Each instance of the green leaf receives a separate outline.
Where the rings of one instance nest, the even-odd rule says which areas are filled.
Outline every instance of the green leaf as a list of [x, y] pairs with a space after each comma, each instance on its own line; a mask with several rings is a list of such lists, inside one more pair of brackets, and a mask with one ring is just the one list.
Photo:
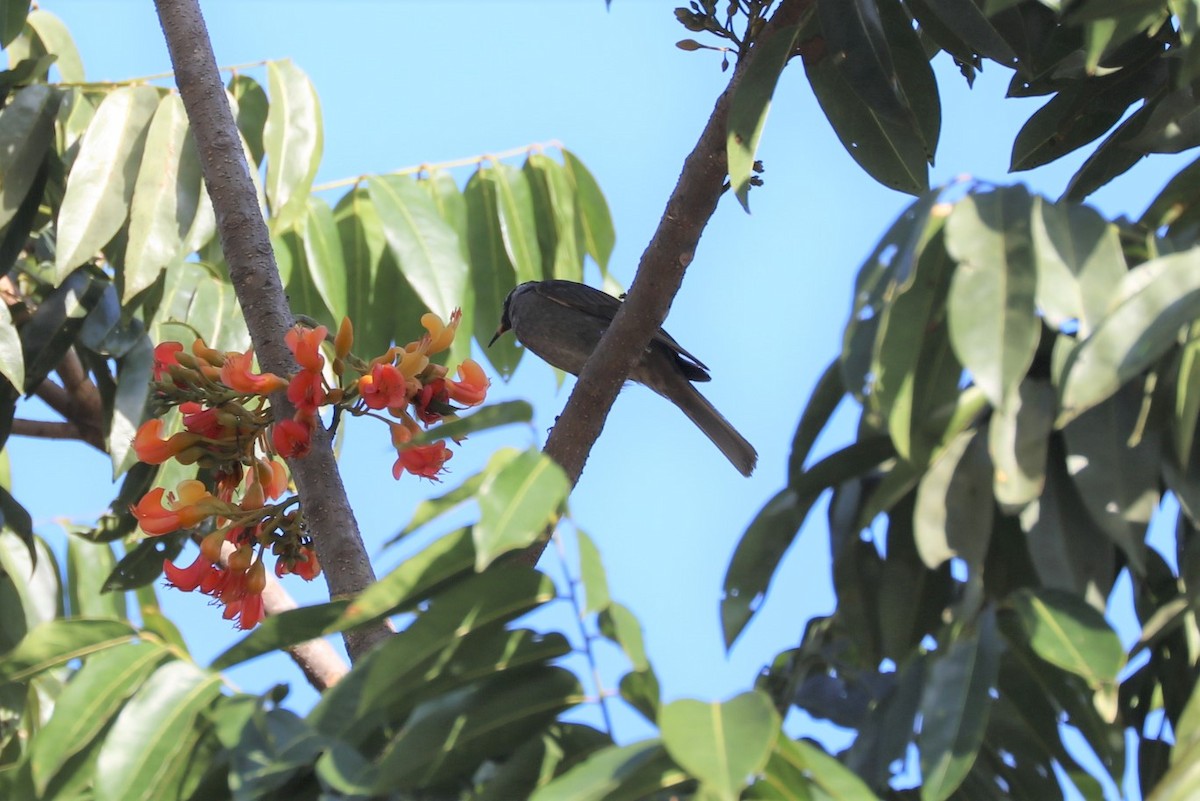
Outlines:
[[266, 196], [270, 204], [272, 231], [279, 233], [299, 224], [304, 216], [309, 192], [318, 169], [323, 149], [323, 125], [319, 100], [315, 89], [307, 75], [289, 59], [267, 62], [268, 86], [270, 102], [263, 130], [262, 140], [267, 160]]
[[949, 331], [955, 354], [994, 406], [1000, 407], [1008, 391], [1019, 383], [1033, 361], [1040, 336], [1041, 324], [1036, 315], [1035, 298], [1037, 275], [1033, 257], [1030, 224], [1031, 198], [1023, 186], [1001, 188], [986, 194], [969, 196], [958, 203], [946, 223], [946, 248], [959, 263], [952, 280], [948, 302]]
[[452, 311], [463, 301], [468, 272], [454, 229], [444, 220], [428, 194], [409, 178], [398, 176], [371, 176], [367, 182], [369, 195], [374, 204], [390, 249], [398, 262], [404, 276], [429, 309], [444, 320], [448, 320]]
[[254, 78], [244, 74], [236, 74], [230, 79], [228, 90], [236, 102], [236, 123], [246, 142], [255, 165], [261, 165], [265, 153], [264, 142], [264, 130], [269, 111], [269, 102], [266, 92]]
[[1008, 512], [1014, 512], [1040, 497], [1044, 487], [1048, 441], [1052, 430], [1055, 410], [1055, 392], [1046, 380], [1028, 378], [1020, 383], [1015, 392], [992, 416], [988, 429], [988, 449], [994, 468], [994, 492], [997, 503]]
[[32, 85], [19, 89], [0, 113], [0, 176], [4, 177], [0, 190], [0, 227], [8, 225], [20, 208], [34, 183], [47, 151], [54, 141], [54, 123], [62, 97], [47, 85]]
[[60, 283], [76, 267], [90, 259], [109, 242], [127, 220], [148, 127], [159, 103], [159, 91], [153, 87], [144, 85], [117, 88], [108, 94], [98, 108], [81, 141], [79, 152], [70, 171], [57, 221], [56, 277]]
[[428, 429], [415, 436], [407, 443], [408, 447], [417, 446], [425, 443], [447, 439], [462, 440], [470, 434], [514, 423], [527, 423], [532, 420], [533, 412], [532, 406], [527, 401], [507, 401], [484, 406], [466, 416], [445, 422], [434, 428]]
[[[479, 169], [470, 178], [464, 190], [468, 219], [468, 244], [471, 284], [475, 298], [474, 338], [482, 344], [487, 344], [499, 326], [504, 300], [515, 284], [515, 271], [505, 248], [499, 225], [499, 204], [494, 175], [489, 170]], [[523, 353], [513, 337], [502, 337], [484, 350], [484, 355], [505, 380], [513, 373]]]
[[980, 618], [976, 632], [957, 637], [932, 664], [921, 703], [922, 727], [917, 739], [920, 755], [922, 778], [921, 801], [943, 801], [951, 796], [970, 772], [983, 741], [991, 704], [989, 693], [997, 679], [1002, 643], [996, 632], [994, 613], [989, 609]]
[[598, 624], [601, 634], [621, 647], [635, 671], [649, 671], [651, 667], [645, 649], [643, 634], [639, 621], [628, 608], [618, 603], [610, 603], [599, 615]]
[[974, 578], [981, 569], [991, 536], [993, 516], [992, 467], [987, 451], [986, 434], [978, 429], [963, 431], [952, 440], [930, 466], [918, 485], [914, 515], [914, 536], [922, 561], [932, 570], [955, 556], [966, 561]]
[[108, 650], [89, 657], [55, 701], [53, 715], [36, 734], [30, 748], [30, 769], [35, 787], [43, 793], [51, 780], [69, 759], [86, 748], [117, 713], [127, 698], [135, 692], [167, 655], [160, 645], [142, 642]]
[[220, 693], [221, 679], [187, 662], [173, 661], [158, 669], [141, 687], [120, 712], [108, 733], [98, 758], [94, 785], [96, 801], [151, 801], [162, 797], [160, 783], [183, 758], [192, 745], [190, 730], [199, 714], [208, 708]]
[[[422, 500], [417, 506], [409, 523], [384, 544], [385, 548], [394, 545], [423, 526], [473, 500], [486, 476], [481, 472], [468, 477], [462, 484], [439, 496]], [[473, 564], [473, 548], [470, 563]]]
[[190, 342], [197, 334], [211, 347], [221, 350], [245, 350], [249, 345], [249, 336], [232, 285], [212, 267], [202, 263], [186, 262], [174, 266], [167, 271], [163, 297], [150, 332], [151, 339], [156, 342], [171, 340]]
[[1036, 304], [1048, 324], [1060, 331], [1066, 322], [1077, 322], [1079, 337], [1086, 337], [1105, 314], [1110, 293], [1128, 270], [1122, 250], [1117, 229], [1089, 207], [1071, 204], [1052, 204], [1037, 196], [1033, 201], [1032, 216], [1033, 253], [1037, 271]]
[[[0, 573], [6, 574], [10, 586], [15, 592], [24, 615], [9, 614], [5, 627], [14, 639], [19, 639], [27, 631], [62, 616], [62, 594], [59, 582], [59, 572], [54, 556], [41, 538], [33, 535], [28, 515], [12, 498], [8, 491], [0, 487], [0, 510], [4, 513], [6, 530], [0, 530]], [[21, 525], [29, 525], [31, 528], [16, 533]]]
[[7, 305], [0, 303], [0, 374], [16, 389], [23, 388], [25, 381], [25, 371], [24, 360], [19, 333], [13, 323], [11, 315]]
[[587, 759], [541, 787], [530, 797], [530, 801], [632, 801], [654, 796], [656, 792], [678, 786], [687, 781], [688, 776], [673, 763], [659, 740], [649, 740], [624, 746], [610, 746], [589, 755]]
[[71, 535], [67, 541], [67, 566], [68, 588], [72, 617], [126, 619], [127, 615], [125, 597], [123, 593], [102, 594], [101, 589], [105, 580], [114, 568], [117, 561], [109, 543], [92, 543]]
[[609, 208], [597, 182], [577, 156], [570, 151], [562, 149], [564, 167], [575, 189], [575, 202], [582, 241], [587, 253], [591, 255], [601, 269], [602, 274], [607, 274], [609, 261], [615, 242], [615, 234]]
[[45, 51], [56, 56], [55, 63], [62, 83], [83, 83], [86, 79], [80, 55], [66, 26], [57, 16], [43, 9], [35, 9], [28, 14], [27, 23], [36, 35]]
[[[544, 153], [534, 152], [529, 155], [522, 169], [527, 174], [537, 220], [537, 234], [542, 256], [543, 269], [547, 277], [583, 282], [583, 256], [576, 230], [578, 212], [573, 185], [565, 169]], [[462, 242], [466, 243], [466, 227], [464, 223]]]
[[424, 597], [430, 589], [470, 571], [475, 562], [475, 549], [471, 529], [467, 527], [459, 529], [436, 540], [363, 591], [346, 609], [339, 623], [346, 626], [358, 625], [407, 607]]
[[815, 785], [836, 801], [873, 801], [877, 798], [862, 780], [837, 760], [806, 740], [794, 741], [781, 735], [776, 741], [775, 754], [794, 769], [799, 771]]
[[150, 123], [132, 197], [129, 232], [122, 275], [124, 282], [122, 299], [125, 303], [155, 282], [160, 272], [185, 255], [183, 239], [187, 236], [200, 212], [201, 204], [209, 203], [199, 181], [198, 160], [182, 101], [178, 94], [170, 93], [162, 98]]
[[[447, 171], [434, 169], [430, 171], [424, 179], [418, 181], [418, 186], [428, 193], [442, 218], [455, 231], [460, 253], [469, 265], [469, 254], [467, 242], [468, 229], [466, 201], [452, 176]], [[475, 297], [469, 279], [465, 284], [460, 303], [462, 315], [459, 328], [460, 333], [455, 338], [446, 357], [446, 364], [451, 365], [460, 363], [472, 357], [471, 334], [475, 325]], [[408, 295], [415, 297], [410, 288]], [[419, 313], [413, 319], [419, 319]]]
[[542, 536], [544, 530], [556, 517], [571, 488], [570, 481], [557, 463], [536, 449], [530, 449], [484, 480], [479, 492], [480, 519], [473, 529], [476, 554], [475, 569], [480, 572], [501, 555], [509, 551], [526, 547]]
[[821, 31], [829, 49], [828, 58], [835, 62], [845, 81], [860, 99], [884, 120], [902, 125], [908, 122], [908, 110], [902, 97], [891, 53], [889, 38], [884, 31], [880, 8], [871, 0], [817, 0]]
[[374, 790], [378, 793], [437, 785], [455, 776], [470, 775], [485, 758], [507, 753], [515, 742], [520, 742], [540, 730], [564, 710], [583, 701], [585, 697], [576, 677], [565, 669], [547, 666], [532, 671], [505, 673], [475, 685], [431, 700], [417, 707], [405, 725], [384, 749], [378, 758], [379, 774]]
[[27, 0], [5, 0], [3, 7], [0, 11], [0, 47], [7, 47], [19, 36], [23, 29], [30, 9]]
[[726, 572], [721, 607], [721, 616], [726, 648], [730, 647], [748, 623], [765, 595], [781, 558], [794, 539], [812, 506], [824, 491], [854, 477], [862, 476], [896, 453], [887, 437], [873, 437], [855, 443], [825, 458], [791, 481], [789, 486], [775, 495], [760, 511], [740, 540]]
[[324, 200], [315, 196], [308, 196], [302, 230], [302, 238], [308, 275], [326, 307], [332, 315], [333, 322], [337, 323], [347, 315], [347, 268], [343, 258], [342, 244], [332, 210]]
[[580, 581], [584, 589], [586, 601], [584, 611], [588, 613], [598, 613], [608, 608], [612, 602], [605, 572], [599, 551], [591, 537], [580, 529], [576, 528], [577, 545], [579, 554]]
[[778, 80], [793, 50], [801, 26], [793, 25], [776, 30], [767, 41], [755, 43], [756, 57], [733, 91], [728, 114], [726, 148], [730, 182], [741, 205], [749, 213], [748, 198], [756, 153]]
[[106, 439], [113, 466], [114, 479], [130, 467], [136, 460], [132, 445], [138, 426], [142, 420], [150, 393], [150, 383], [153, 377], [154, 359], [153, 346], [148, 337], [144, 335], [117, 362], [117, 383], [109, 429]]
[[1172, 426], [1174, 451], [1177, 462], [1185, 469], [1189, 466], [1197, 425], [1200, 421], [1200, 324], [1193, 323], [1187, 340], [1180, 349], [1174, 400]]
[[718, 704], [685, 699], [669, 703], [659, 711], [659, 723], [665, 747], [676, 762], [710, 788], [717, 798], [731, 801], [739, 797], [749, 778], [764, 768], [780, 733], [780, 720], [769, 697], [764, 693], [752, 690]]
[[103, 592], [132, 590], [150, 584], [162, 574], [164, 561], [174, 559], [182, 549], [188, 537], [186, 529], [169, 534], [145, 539], [126, 553], [106, 580], [102, 588]]
[[1200, 316], [1200, 252], [1194, 249], [1148, 261], [1130, 270], [1113, 292], [1109, 310], [1089, 337], [1081, 342], [1069, 355], [1060, 390], [1060, 413], [1055, 426], [1060, 427], [1114, 394], [1118, 389], [1158, 360], [1175, 342], [1182, 327]]
[[525, 173], [508, 164], [496, 162], [491, 169], [495, 179], [500, 219], [500, 230], [507, 254], [514, 267], [518, 282], [540, 280], [544, 277], [535, 221], [532, 193]]
[[[965, 62], [974, 54], [982, 55], [1004, 65], [1013, 65], [1017, 60], [1017, 55], [976, 3], [964, 4], [951, 0], [921, 0], [912, 3], [914, 13], [924, 30], [933, 33], [935, 23], [939, 22], [966, 46], [952, 55]], [[944, 36], [934, 36], [940, 45], [945, 48]]]
[[340, 600], [302, 607], [266, 617], [252, 632], [216, 657], [210, 665], [211, 670], [223, 670], [249, 660], [322, 635], [327, 631], [333, 629], [348, 605], [349, 601]]
[[63, 663], [132, 641], [138, 632], [123, 621], [74, 618], [67, 620], [56, 620], [44, 623], [31, 630], [12, 651], [0, 657], [0, 684], [19, 682]]
[[836, 359], [830, 363], [817, 381], [794, 433], [788, 463], [789, 484], [803, 473], [805, 463], [815, 442], [827, 425], [846, 394], [843, 379], [840, 361]]
[[1100, 612], [1072, 593], [1050, 589], [1033, 590], [1021, 589], [1009, 596], [1005, 606], [1015, 612], [1034, 652], [1047, 662], [1083, 678], [1094, 691], [1115, 693], [1118, 675], [1125, 664], [1125, 652], [1119, 638]]
[[1182, 219], [1195, 219], [1200, 209], [1200, 196], [1195, 193], [1194, 188], [1200, 175], [1200, 159], [1197, 159], [1177, 173], [1151, 202], [1140, 218], [1138, 222], [1150, 230], [1155, 230], [1165, 226], [1170, 226]]
[[[334, 212], [342, 253], [347, 291], [347, 313], [354, 325], [354, 352], [368, 358], [382, 353], [390, 346], [397, 319], [419, 319], [421, 310], [416, 302], [410, 305], [403, 301], [416, 298], [409, 287], [405, 293], [394, 291], [390, 285], [403, 280], [393, 264], [384, 265], [383, 258], [387, 246], [381, 223], [365, 187], [357, 186], [339, 200]], [[391, 298], [388, 304], [380, 304], [375, 300], [381, 297]]]

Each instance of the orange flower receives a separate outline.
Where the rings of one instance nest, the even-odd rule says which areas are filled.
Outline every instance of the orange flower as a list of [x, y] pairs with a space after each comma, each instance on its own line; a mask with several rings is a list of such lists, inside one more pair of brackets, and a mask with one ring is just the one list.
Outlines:
[[162, 439], [163, 422], [159, 419], [151, 419], [141, 425], [135, 435], [133, 446], [139, 460], [148, 464], [162, 464], [200, 441], [200, 435], [189, 432], [178, 432], [166, 440]]
[[403, 406], [407, 400], [405, 376], [393, 364], [380, 364], [373, 367], [370, 373], [362, 376], [358, 381], [359, 391], [367, 407], [376, 410], [386, 408]]
[[303, 370], [320, 372], [324, 364], [324, 358], [321, 353], [320, 348], [327, 334], [327, 329], [324, 325], [313, 329], [308, 329], [297, 326], [289, 330], [285, 336], [285, 342], [294, 355], [297, 362]]
[[308, 414], [312, 414], [326, 401], [326, 393], [321, 372], [305, 369], [296, 373], [288, 384], [288, 398], [296, 407], [298, 411]]
[[202, 482], [193, 479], [180, 482], [174, 495], [168, 496], [164, 505], [165, 490], [161, 487], [151, 490], [134, 506], [129, 507], [131, 512], [138, 520], [140, 526], [147, 535], [155, 536], [194, 526], [208, 517], [221, 512], [222, 508], [212, 505], [219, 502], [207, 490]]
[[421, 318], [421, 324], [428, 332], [428, 342], [423, 349], [424, 353], [429, 354], [437, 353], [449, 348], [452, 343], [462, 316], [462, 309], [455, 309], [451, 315], [449, 324], [444, 324], [438, 315], [431, 313], [424, 314]]
[[240, 393], [266, 395], [288, 386], [286, 381], [272, 373], [252, 373], [253, 347], [244, 353], [229, 353], [220, 372], [220, 380], [232, 389]]
[[153, 377], [154, 381], [161, 381], [170, 366], [179, 364], [175, 355], [183, 351], [183, 344], [178, 342], [168, 341], [161, 343], [154, 348], [154, 356]]
[[429, 445], [410, 447], [400, 451], [392, 471], [394, 478], [399, 479], [402, 472], [406, 470], [412, 474], [438, 481], [437, 475], [444, 467], [444, 463], [452, 457], [452, 453], [445, 445], [443, 440]]
[[352, 322], [349, 317], [344, 317], [340, 325], [334, 340], [335, 354], [339, 359], [344, 359], [348, 355], [353, 344], [354, 335]]
[[171, 560], [165, 560], [163, 565], [164, 573], [170, 585], [186, 592], [193, 591], [202, 585], [207, 577], [216, 570], [211, 562], [201, 552], [188, 568], [179, 568]]
[[298, 458], [307, 455], [311, 447], [311, 427], [302, 422], [292, 419], [286, 419], [275, 423], [272, 427], [272, 440], [275, 450], [282, 458]]
[[480, 365], [473, 360], [467, 359], [459, 367], [457, 373], [460, 380], [456, 381], [447, 380], [446, 385], [450, 399], [468, 406], [476, 406], [484, 401], [490, 382]]

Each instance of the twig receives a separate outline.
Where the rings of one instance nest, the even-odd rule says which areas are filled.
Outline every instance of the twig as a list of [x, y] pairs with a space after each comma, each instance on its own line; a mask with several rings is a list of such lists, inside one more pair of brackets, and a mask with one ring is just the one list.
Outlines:
[[[613, 321], [584, 368], [543, 450], [562, 467], [573, 484], [577, 483], [590, 453], [622, 384], [653, 335], [662, 324], [696, 250], [705, 227], [718, 205], [727, 173], [726, 144], [726, 121], [732, 92], [762, 50], [761, 46], [783, 28], [798, 24], [816, 0], [784, 0], [755, 40], [755, 44], [740, 58], [692, 152], [687, 156], [679, 179], [658, 226], [641, 259], [635, 278]], [[518, 556], [517, 561], [535, 565], [547, 545], [547, 536]]]
[[47, 439], [66, 439], [87, 441], [85, 436], [78, 426], [71, 422], [59, 421], [46, 421], [17, 418], [12, 421], [11, 434], [13, 435]]
[[[202, 172], [214, 207], [221, 244], [229, 266], [230, 277], [262, 369], [282, 375], [291, 375], [298, 369], [283, 337], [294, 322], [284, 295], [265, 222], [258, 207], [256, 193], [199, 5], [197, 0], [155, 0], [177, 81], [201, 159]], [[332, 598], [346, 598], [362, 592], [375, 578], [331, 448], [330, 435], [321, 425], [313, 431], [310, 455], [288, 461]], [[352, 662], [391, 633], [381, 621], [343, 633]], [[272, 404], [282, 419], [293, 411], [283, 390], [272, 395]]]
[[611, 737], [615, 737], [613, 722], [607, 705], [605, 701], [608, 696], [603, 685], [593, 646], [594, 638], [585, 625], [585, 612], [578, 596], [576, 579], [571, 574], [561, 536], [556, 534], [553, 538], [567, 583], [568, 598], [574, 609], [584, 644], [584, 655], [590, 665], [598, 699], [607, 732]]

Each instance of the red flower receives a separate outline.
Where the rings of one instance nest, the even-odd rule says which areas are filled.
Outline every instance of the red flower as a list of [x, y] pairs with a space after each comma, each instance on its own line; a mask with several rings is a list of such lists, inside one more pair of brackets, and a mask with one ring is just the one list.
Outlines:
[[201, 586], [209, 575], [217, 571], [213, 564], [200, 552], [192, 564], [186, 568], [179, 568], [171, 560], [165, 560], [163, 565], [164, 573], [170, 585], [186, 592], [191, 592]]
[[380, 409], [404, 406], [407, 401], [406, 384], [404, 376], [393, 364], [379, 364], [372, 367], [371, 372], [358, 380], [358, 388], [365, 404], [371, 409]]
[[438, 481], [437, 475], [444, 468], [444, 463], [452, 457], [452, 453], [445, 445], [443, 440], [429, 445], [408, 447], [400, 451], [392, 471], [395, 479], [399, 479], [402, 472], [406, 470], [412, 474]]
[[311, 447], [311, 426], [294, 419], [286, 419], [275, 423], [272, 427], [272, 442], [277, 453], [284, 458], [298, 458], [307, 455]]
[[161, 381], [168, 368], [179, 364], [176, 358], [176, 354], [183, 351], [183, 344], [178, 342], [168, 341], [161, 343], [154, 348], [154, 356], [153, 377], [154, 381]]
[[291, 380], [288, 385], [288, 398], [296, 407], [298, 411], [310, 414], [314, 413], [326, 401], [326, 393], [321, 372], [306, 369], [298, 372]]
[[220, 371], [221, 381], [232, 389], [240, 393], [266, 395], [283, 388], [287, 384], [282, 378], [271, 373], [256, 374], [252, 372], [253, 347], [244, 353], [229, 353]]
[[427, 426], [442, 419], [443, 415], [454, 410], [448, 406], [449, 397], [445, 380], [439, 378], [424, 385], [414, 398], [413, 403], [415, 414]]
[[313, 329], [305, 329], [298, 326], [288, 331], [285, 337], [285, 342], [294, 355], [298, 364], [302, 369], [319, 373], [324, 365], [324, 358], [321, 353], [320, 348], [327, 334], [327, 329], [324, 325]]

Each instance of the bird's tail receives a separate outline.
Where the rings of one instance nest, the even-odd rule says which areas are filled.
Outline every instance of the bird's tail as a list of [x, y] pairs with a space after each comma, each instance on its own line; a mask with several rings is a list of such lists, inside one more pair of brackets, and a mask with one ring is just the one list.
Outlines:
[[757, 452], [753, 447], [717, 410], [690, 382], [683, 380], [672, 386], [670, 394], [662, 393], [676, 404], [721, 451], [735, 468], [744, 476], [750, 476], [756, 466]]

